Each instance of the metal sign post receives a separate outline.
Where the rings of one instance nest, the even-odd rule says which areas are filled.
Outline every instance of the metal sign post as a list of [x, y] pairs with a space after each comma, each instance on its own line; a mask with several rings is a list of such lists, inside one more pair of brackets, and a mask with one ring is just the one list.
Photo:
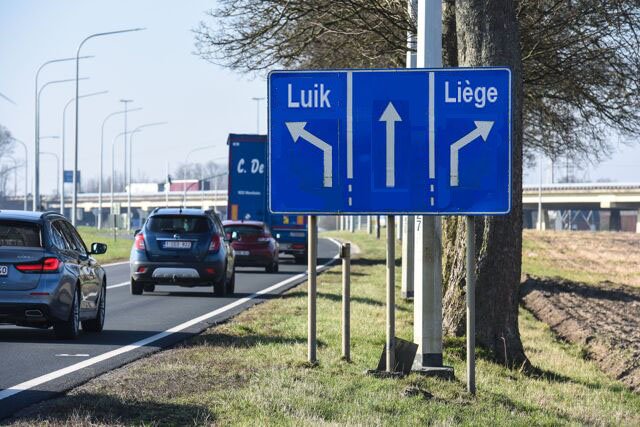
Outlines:
[[344, 243], [341, 248], [342, 266], [342, 358], [347, 361], [351, 361], [350, 354], [350, 261], [350, 249], [351, 251], [350, 243]]
[[466, 220], [467, 235], [466, 236], [466, 283], [467, 287], [466, 294], [466, 329], [467, 351], [467, 388], [468, 392], [475, 395], [476, 391], [475, 376], [475, 295], [476, 273], [475, 241], [476, 239], [474, 221], [474, 217], [468, 216]]
[[308, 361], [315, 364], [317, 360], [316, 352], [317, 348], [316, 329], [316, 314], [317, 292], [317, 272], [316, 268], [317, 256], [317, 216], [311, 214], [308, 218]]
[[395, 371], [395, 241], [394, 237], [395, 227], [395, 217], [392, 215], [387, 215], [387, 224], [386, 243], [387, 247], [386, 254], [386, 296], [387, 310], [386, 345], [386, 371], [390, 373]]

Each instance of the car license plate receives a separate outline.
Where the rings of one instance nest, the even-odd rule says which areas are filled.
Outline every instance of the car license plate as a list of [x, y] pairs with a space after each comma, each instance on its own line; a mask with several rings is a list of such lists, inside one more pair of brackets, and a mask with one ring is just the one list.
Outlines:
[[235, 253], [237, 255], [243, 256], [247, 256], [251, 253], [249, 251], [241, 250], [236, 250]]
[[0, 277], [3, 277], [8, 275], [8, 267], [5, 265], [0, 265]]
[[192, 242], [188, 241], [167, 241], [165, 242], [164, 243], [164, 248], [169, 249], [191, 249]]

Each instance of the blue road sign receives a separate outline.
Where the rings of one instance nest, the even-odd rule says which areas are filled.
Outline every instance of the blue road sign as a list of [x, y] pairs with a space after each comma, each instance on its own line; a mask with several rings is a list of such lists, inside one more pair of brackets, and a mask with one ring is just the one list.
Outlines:
[[[63, 175], [63, 182], [66, 183], [73, 183], [73, 171], [71, 170], [64, 170]], [[77, 171], [77, 180], [79, 184], [81, 180], [80, 177], [80, 171]]]
[[511, 76], [509, 68], [445, 69], [353, 70], [319, 71], [277, 71], [269, 74], [269, 195], [271, 212], [278, 213], [330, 214], [334, 213], [492, 215], [508, 214], [511, 206]]

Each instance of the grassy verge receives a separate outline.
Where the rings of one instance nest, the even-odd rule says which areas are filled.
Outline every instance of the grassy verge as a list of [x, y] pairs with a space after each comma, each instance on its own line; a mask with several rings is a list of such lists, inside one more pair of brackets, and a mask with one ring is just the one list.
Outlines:
[[[537, 424], [640, 424], [640, 398], [600, 372], [594, 364], [584, 359], [579, 347], [556, 341], [547, 326], [537, 321], [527, 312], [521, 310], [520, 327], [527, 353], [541, 374], [533, 376], [505, 369], [478, 355], [478, 397], [469, 397], [464, 388], [464, 345], [462, 340], [446, 341], [445, 362], [454, 366], [458, 380], [450, 382], [413, 375], [400, 379], [376, 379], [362, 374], [366, 369], [375, 367], [384, 344], [385, 257], [383, 243], [365, 234], [331, 233], [355, 242], [363, 252], [352, 264], [352, 364], [340, 359], [340, 268], [335, 268], [320, 276], [318, 310], [319, 366], [311, 367], [306, 364], [306, 287], [299, 287], [278, 298], [244, 312], [231, 321], [211, 329], [180, 347], [162, 352], [96, 379], [60, 398], [31, 408], [17, 424], [29, 425], [39, 420], [55, 424], [78, 423], [119, 423], [279, 425], [317, 425], [321, 424], [388, 425], [466, 424], [485, 425], [508, 424], [526, 425]], [[399, 299], [397, 316], [397, 335], [406, 339], [411, 339], [412, 305]]]
[[640, 276], [637, 269], [640, 264], [640, 234], [634, 233], [608, 232], [544, 231], [524, 230], [523, 237], [523, 272], [531, 275], [552, 277], [557, 276], [568, 280], [590, 284], [608, 281], [636, 286], [640, 286]]
[[107, 263], [128, 260], [132, 244], [132, 234], [128, 234], [119, 233], [114, 241], [114, 233], [110, 230], [102, 230], [100, 231], [92, 227], [79, 227], [78, 229], [85, 243], [89, 246], [94, 242], [106, 243], [108, 246], [107, 254], [94, 256], [100, 263]]

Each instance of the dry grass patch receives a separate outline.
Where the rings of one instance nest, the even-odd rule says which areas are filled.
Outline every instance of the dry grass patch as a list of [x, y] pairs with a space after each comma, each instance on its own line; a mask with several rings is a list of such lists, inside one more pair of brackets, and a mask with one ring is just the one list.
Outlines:
[[594, 283], [608, 281], [640, 287], [640, 234], [634, 233], [610, 232], [545, 231], [525, 230], [523, 238], [523, 273], [539, 276], [557, 276], [577, 282]]

